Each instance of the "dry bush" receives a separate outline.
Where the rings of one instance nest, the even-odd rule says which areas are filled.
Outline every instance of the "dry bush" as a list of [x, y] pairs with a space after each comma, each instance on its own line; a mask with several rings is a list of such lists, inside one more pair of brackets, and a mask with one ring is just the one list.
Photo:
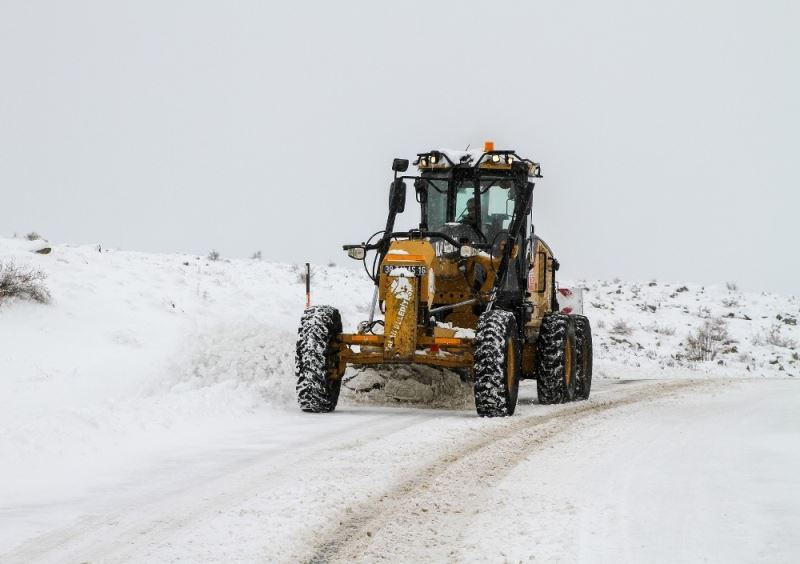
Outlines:
[[50, 294], [44, 282], [46, 275], [40, 270], [30, 267], [17, 265], [12, 261], [0, 262], [0, 303], [12, 298], [17, 298], [47, 304], [50, 300]]
[[724, 307], [733, 308], [733, 307], [737, 307], [739, 306], [739, 302], [737, 298], [733, 296], [730, 297], [724, 298], [723, 298], [721, 302]]
[[764, 332], [753, 337], [752, 342], [755, 345], [764, 345], [766, 344], [782, 348], [793, 349], [797, 348], [797, 341], [788, 337], [784, 337], [782, 333], [782, 326], [778, 323], [774, 323], [769, 329]]
[[252, 260], [262, 260], [262, 252], [263, 251], [259, 250], [254, 253], [253, 254], [251, 257]]
[[674, 327], [663, 325], [659, 325], [654, 323], [644, 328], [646, 331], [654, 333], [661, 335], [669, 336], [673, 336], [676, 331]]
[[219, 252], [213, 249], [207, 254], [207, 259], [211, 261], [216, 261], [220, 260], [221, 256]]
[[705, 306], [700, 306], [698, 309], [697, 316], [704, 319], [708, 319], [711, 318], [711, 309]]
[[631, 335], [633, 333], [633, 329], [626, 321], [622, 320], [617, 320], [612, 326], [609, 332], [613, 334], [627, 336]]
[[32, 231], [27, 234], [26, 234], [25, 238], [30, 241], [45, 239], [35, 231]]
[[717, 355], [720, 351], [722, 346], [733, 342], [729, 336], [726, 322], [722, 318], [709, 318], [691, 334], [687, 338], [685, 347], [688, 359], [696, 361], [707, 361], [714, 360]]
[[730, 291], [738, 291], [738, 286], [735, 282], [731, 281], [727, 282], [726, 283], [726, 288]]
[[[306, 282], [306, 269], [305, 265], [292, 265], [292, 270], [296, 275], [296, 280], [298, 283], [305, 284]], [[316, 277], [316, 270], [313, 266], [310, 269], [310, 279], [313, 283]]]

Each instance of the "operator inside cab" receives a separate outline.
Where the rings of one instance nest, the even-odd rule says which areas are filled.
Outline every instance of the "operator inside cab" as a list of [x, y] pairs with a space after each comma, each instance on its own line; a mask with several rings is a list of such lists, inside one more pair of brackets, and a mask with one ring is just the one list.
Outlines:
[[[505, 212], [505, 203], [509, 200], [506, 194], [498, 194], [492, 193], [493, 198], [490, 201], [489, 194], [485, 194], [481, 203], [485, 207], [482, 220], [479, 216], [475, 198], [471, 197], [465, 202], [465, 206], [461, 211], [456, 223], [471, 227], [479, 236], [482, 242], [494, 242], [496, 235], [502, 231], [507, 227], [509, 216], [503, 213], [490, 213], [494, 207], [498, 207], [500, 212]], [[509, 191], [505, 189], [506, 193]]]
[[461, 217], [458, 222], [463, 224], [467, 224], [475, 227], [479, 227], [477, 213], [477, 209], [474, 196], [467, 200], [465, 209], [462, 212]]

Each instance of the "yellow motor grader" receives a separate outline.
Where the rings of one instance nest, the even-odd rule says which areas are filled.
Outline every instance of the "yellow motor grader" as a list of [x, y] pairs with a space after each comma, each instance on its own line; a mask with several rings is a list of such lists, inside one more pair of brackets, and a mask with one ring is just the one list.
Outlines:
[[[589, 398], [591, 384], [592, 346], [589, 319], [559, 310], [555, 274], [559, 266], [549, 246], [534, 233], [531, 213], [534, 179], [541, 178], [540, 165], [509, 150], [497, 150], [487, 141], [482, 152], [459, 152], [436, 150], [417, 154], [418, 175], [407, 175], [409, 160], [393, 159], [394, 178], [389, 190], [389, 212], [385, 228], [361, 244], [343, 246], [350, 257], [362, 261], [375, 286], [368, 320], [361, 322], [356, 333], [343, 333], [340, 312], [331, 306], [311, 306], [303, 313], [296, 350], [297, 399], [304, 412], [330, 412], [336, 408], [343, 374], [348, 365], [386, 365], [416, 363], [458, 370], [472, 378], [477, 412], [482, 416], [511, 416], [515, 410], [520, 379], [536, 379], [539, 404], [549, 404]], [[418, 230], [394, 231], [395, 217], [405, 209], [407, 180], [412, 181], [421, 219]]]

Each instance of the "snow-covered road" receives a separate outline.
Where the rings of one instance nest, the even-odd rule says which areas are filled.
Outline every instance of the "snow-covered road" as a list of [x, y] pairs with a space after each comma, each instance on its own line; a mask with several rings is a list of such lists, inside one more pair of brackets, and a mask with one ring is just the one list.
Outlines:
[[560, 406], [540, 406], [534, 402], [535, 384], [524, 385], [517, 417], [481, 420], [470, 411], [427, 410], [345, 405], [331, 415], [311, 415], [276, 409], [260, 421], [256, 414], [234, 434], [218, 439], [213, 447], [175, 452], [144, 469], [119, 474], [117, 482], [55, 505], [19, 504], [1, 509], [0, 562], [327, 561], [509, 561], [794, 562], [800, 555], [800, 447], [800, 383], [793, 379], [750, 380], [600, 381], [590, 401]]
[[[43, 270], [53, 300], [47, 305], [15, 300], [0, 302], [0, 562], [227, 562], [328, 560], [459, 561], [800, 561], [800, 547], [791, 533], [800, 529], [800, 389], [797, 378], [800, 365], [800, 305], [796, 298], [671, 282], [630, 283], [599, 281], [584, 284], [587, 308], [595, 328], [595, 387], [590, 401], [562, 406], [538, 406], [533, 382], [523, 383], [519, 411], [512, 419], [486, 420], [475, 417], [471, 388], [452, 373], [424, 374], [396, 366], [389, 381], [376, 373], [351, 371], [337, 412], [318, 416], [301, 413], [295, 404], [294, 345], [306, 294], [299, 267], [256, 260], [207, 260], [195, 255], [138, 253], [90, 246], [53, 245], [49, 255], [30, 252], [40, 242], [0, 238], [0, 261]], [[313, 283], [313, 303], [337, 305], [350, 329], [367, 316], [372, 287], [360, 271], [317, 266]], [[711, 319], [724, 322], [729, 334], [714, 360], [689, 360], [690, 337]]]

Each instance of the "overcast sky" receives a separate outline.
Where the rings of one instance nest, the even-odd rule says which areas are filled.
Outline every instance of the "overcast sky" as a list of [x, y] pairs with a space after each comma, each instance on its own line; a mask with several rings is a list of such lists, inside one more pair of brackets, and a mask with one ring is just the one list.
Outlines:
[[134, 250], [203, 253], [215, 248], [227, 257], [246, 257], [259, 248], [267, 260], [347, 263], [340, 244], [360, 241], [384, 225], [392, 159], [436, 148], [479, 147], [485, 138], [541, 162], [544, 176], [537, 184], [534, 206], [537, 231], [550, 243], [563, 266], [561, 276], [713, 282], [737, 281], [742, 288], [799, 294], [800, 184], [794, 167], [800, 152], [800, 9], [797, 2], [620, 2], [280, 2], [0, 1], [0, 236], [37, 230], [55, 242], [94, 243]]

